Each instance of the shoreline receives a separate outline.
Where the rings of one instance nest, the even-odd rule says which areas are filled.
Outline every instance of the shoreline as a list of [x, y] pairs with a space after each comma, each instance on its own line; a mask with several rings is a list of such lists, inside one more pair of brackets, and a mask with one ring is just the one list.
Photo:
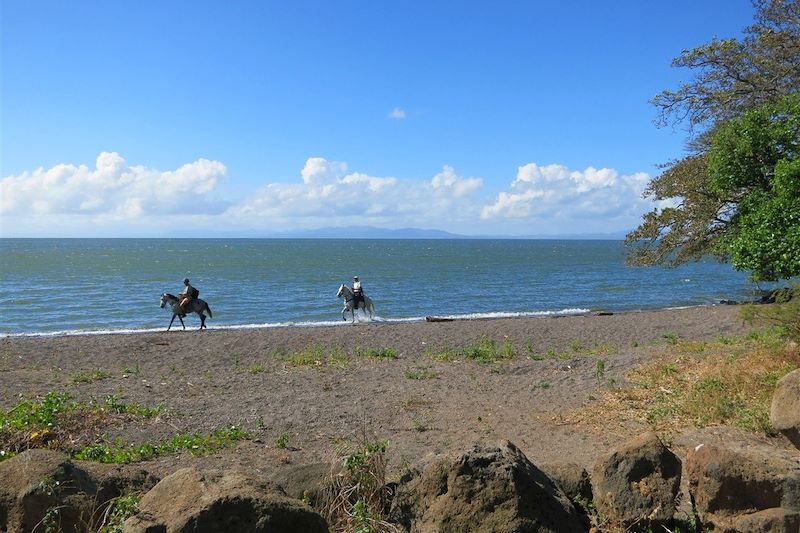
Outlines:
[[[503, 311], [454, 315], [432, 315], [416, 317], [384, 318], [356, 320], [354, 325], [349, 319], [341, 321], [336, 320], [313, 322], [247, 324], [229, 324], [216, 326], [207, 319], [206, 333], [213, 331], [243, 331], [281, 329], [303, 329], [380, 326], [441, 322], [470, 322], [504, 320], [521, 320], [585, 316], [606, 316], [636, 314], [699, 308], [730, 307], [740, 307], [743, 303], [730, 303], [723, 302], [719, 303], [619, 310], [587, 310], [579, 308], [571, 308], [558, 311], [516, 312], [507, 312]], [[67, 330], [36, 332], [0, 333], [0, 340], [14, 338], [91, 337], [109, 335], [140, 335], [167, 332], [165, 326], [160, 327], [88, 330]], [[187, 323], [186, 332], [197, 331], [195, 319], [184, 319]], [[183, 331], [179, 323], [173, 325], [169, 333], [176, 331]]]

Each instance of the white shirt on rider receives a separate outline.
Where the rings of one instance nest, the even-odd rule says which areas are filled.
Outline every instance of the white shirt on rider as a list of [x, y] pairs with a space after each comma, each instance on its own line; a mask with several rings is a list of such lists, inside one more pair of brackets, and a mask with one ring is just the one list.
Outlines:
[[357, 292], [361, 291], [361, 282], [359, 281], [354, 281], [353, 284], [353, 291], [356, 292]]

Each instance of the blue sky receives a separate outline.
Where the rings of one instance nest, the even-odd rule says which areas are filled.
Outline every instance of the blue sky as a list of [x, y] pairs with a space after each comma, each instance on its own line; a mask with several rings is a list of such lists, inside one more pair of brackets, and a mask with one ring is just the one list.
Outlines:
[[639, 196], [660, 163], [682, 156], [686, 132], [652, 125], [657, 112], [648, 99], [691, 75], [669, 66], [673, 57], [714, 37], [739, 37], [755, 13], [748, 0], [518, 2], [141, 2], [5, 0], [2, 4], [2, 155], [0, 178], [0, 236], [151, 236], [191, 234], [259, 236], [284, 231], [335, 226], [421, 227], [471, 234], [497, 235], [619, 233], [632, 229], [652, 204]]

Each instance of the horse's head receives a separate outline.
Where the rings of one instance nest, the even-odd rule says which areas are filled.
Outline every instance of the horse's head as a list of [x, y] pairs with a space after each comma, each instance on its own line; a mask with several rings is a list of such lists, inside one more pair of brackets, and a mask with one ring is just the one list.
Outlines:
[[337, 298], [342, 298], [345, 293], [346, 286], [345, 284], [341, 284], [337, 292]]
[[167, 303], [173, 303], [177, 302], [178, 298], [173, 295], [169, 293], [164, 293], [161, 295], [160, 302], [160, 308], [164, 308]]

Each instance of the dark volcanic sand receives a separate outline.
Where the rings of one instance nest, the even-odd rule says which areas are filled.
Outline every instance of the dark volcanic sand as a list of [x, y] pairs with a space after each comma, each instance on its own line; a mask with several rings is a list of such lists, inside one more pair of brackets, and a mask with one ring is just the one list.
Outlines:
[[[130, 442], [155, 442], [181, 432], [209, 432], [235, 424], [250, 432], [254, 439], [208, 457], [195, 458], [187, 454], [162, 457], [141, 465], [160, 476], [193, 463], [216, 467], [244, 467], [266, 472], [294, 464], [331, 460], [341, 441], [362, 436], [391, 440], [390, 457], [393, 465], [414, 461], [428, 453], [460, 451], [475, 443], [493, 444], [507, 438], [535, 462], [575, 462], [587, 467], [609, 447], [644, 428], [627, 425], [597, 429], [563, 422], [561, 415], [590, 402], [599, 385], [595, 374], [597, 358], [605, 359], [605, 376], [624, 386], [624, 373], [655, 355], [667, 334], [698, 340], [740, 335], [747, 330], [735, 305], [613, 314], [609, 316], [582, 316], [395, 324], [363, 324], [341, 327], [216, 330], [198, 331], [83, 336], [0, 338], [0, 407], [7, 409], [21, 397], [66, 390], [77, 401], [103, 401], [110, 393], [127, 403], [164, 406], [173, 414], [102, 429], [104, 435]], [[487, 365], [471, 361], [435, 362], [425, 350], [471, 344], [481, 337], [512, 342], [518, 356], [506, 363]], [[350, 356], [347, 366], [292, 367], [275, 352], [296, 353], [312, 345], [339, 346]], [[618, 353], [597, 356], [579, 352], [570, 359], [528, 359], [528, 346], [541, 355], [550, 349], [573, 352], [578, 343], [587, 349], [599, 345], [613, 346]], [[353, 356], [356, 348], [394, 348], [399, 356], [392, 361]], [[111, 376], [91, 383], [73, 383], [75, 374], [95, 369], [106, 371]], [[437, 372], [435, 379], [408, 379], [407, 370], [422, 367]], [[289, 434], [288, 449], [279, 449], [275, 442], [284, 431]]]

